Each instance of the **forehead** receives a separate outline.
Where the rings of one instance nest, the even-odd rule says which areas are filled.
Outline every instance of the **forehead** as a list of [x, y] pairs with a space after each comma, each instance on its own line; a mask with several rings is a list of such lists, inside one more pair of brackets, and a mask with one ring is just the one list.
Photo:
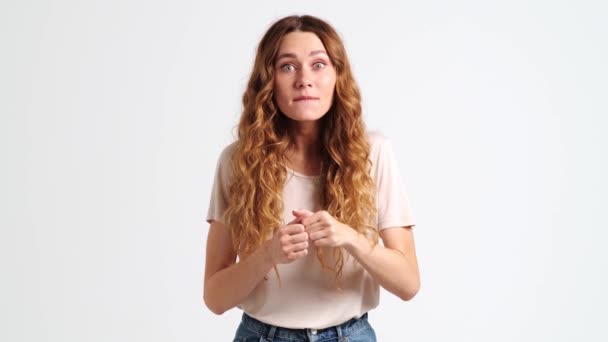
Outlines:
[[282, 39], [280, 44], [279, 49], [278, 55], [285, 53], [292, 53], [298, 56], [302, 57], [307, 56], [311, 51], [320, 50], [325, 50], [323, 43], [317, 35], [311, 32], [301, 32], [297, 31], [295, 32], [291, 32], [285, 35]]

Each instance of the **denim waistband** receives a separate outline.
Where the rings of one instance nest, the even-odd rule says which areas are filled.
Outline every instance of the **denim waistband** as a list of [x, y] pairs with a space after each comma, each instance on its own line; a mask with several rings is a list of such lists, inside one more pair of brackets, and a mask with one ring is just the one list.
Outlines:
[[248, 329], [256, 332], [265, 337], [268, 341], [272, 341], [274, 338], [298, 341], [305, 340], [314, 340], [310, 337], [316, 336], [323, 336], [324, 339], [330, 337], [336, 337], [340, 340], [344, 335], [349, 335], [367, 325], [368, 314], [366, 313], [359, 318], [354, 318], [338, 325], [322, 329], [293, 329], [274, 326], [260, 321], [244, 313], [243, 312], [242, 325]]

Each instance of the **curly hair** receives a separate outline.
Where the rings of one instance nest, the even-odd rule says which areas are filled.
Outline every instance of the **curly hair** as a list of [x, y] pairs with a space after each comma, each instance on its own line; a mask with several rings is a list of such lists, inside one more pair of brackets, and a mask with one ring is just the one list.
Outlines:
[[[343, 43], [336, 31], [326, 22], [311, 15], [286, 17], [274, 23], [264, 35], [258, 46], [254, 66], [243, 99], [243, 110], [238, 127], [238, 137], [231, 159], [232, 181], [229, 194], [229, 205], [225, 213], [225, 221], [231, 233], [233, 245], [241, 257], [249, 254], [270, 237], [276, 229], [283, 225], [283, 211], [282, 192], [287, 176], [285, 153], [293, 141], [287, 129], [288, 118], [278, 110], [273, 96], [274, 74], [274, 63], [282, 38], [287, 34], [294, 31], [311, 32], [317, 35], [324, 45], [336, 72], [336, 81], [331, 109], [320, 119], [322, 141], [321, 206], [338, 220], [363, 234], [373, 246], [378, 243], [378, 233], [373, 224], [376, 212], [374, 184], [371, 174], [370, 149], [362, 116], [360, 91], [354, 79]], [[316, 248], [316, 255], [323, 268], [334, 271], [337, 281], [345, 264], [342, 248], [333, 248], [333, 265], [327, 265], [322, 248]]]

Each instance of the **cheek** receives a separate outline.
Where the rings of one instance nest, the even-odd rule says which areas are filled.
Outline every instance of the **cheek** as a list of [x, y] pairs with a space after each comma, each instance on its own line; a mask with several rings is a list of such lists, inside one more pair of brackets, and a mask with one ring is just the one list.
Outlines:
[[274, 82], [274, 84], [273, 91], [275, 95], [274, 96], [276, 101], [280, 103], [287, 101], [286, 97], [287, 93], [285, 90], [286, 88], [285, 84], [282, 80], [278, 80]]
[[335, 75], [334, 75], [328, 74], [330, 75], [326, 75], [320, 79], [320, 83], [319, 83], [326, 92], [333, 92], [333, 91], [335, 87], [336, 79]]

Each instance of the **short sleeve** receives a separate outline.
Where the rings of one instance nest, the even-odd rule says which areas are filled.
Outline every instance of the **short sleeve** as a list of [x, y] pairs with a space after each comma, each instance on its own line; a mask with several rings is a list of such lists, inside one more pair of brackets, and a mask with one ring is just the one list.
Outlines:
[[210, 223], [211, 219], [223, 223], [224, 223], [223, 215], [228, 206], [230, 181], [230, 166], [231, 152], [234, 145], [229, 145], [221, 152], [216, 165], [214, 179], [212, 187], [206, 221]]
[[393, 150], [392, 144], [390, 140], [379, 133], [374, 133], [370, 138], [371, 151], [370, 156], [373, 163], [372, 170], [372, 174], [376, 184], [377, 228], [380, 230], [391, 227], [414, 226], [415, 224], [411, 206], [401, 174]]

